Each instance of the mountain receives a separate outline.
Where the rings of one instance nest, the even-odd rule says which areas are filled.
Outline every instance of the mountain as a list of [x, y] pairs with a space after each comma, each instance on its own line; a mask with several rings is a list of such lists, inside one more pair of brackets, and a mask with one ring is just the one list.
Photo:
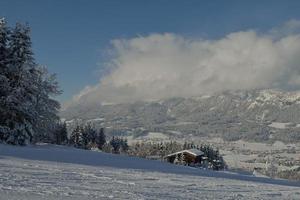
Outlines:
[[202, 136], [221, 137], [226, 140], [237, 140], [242, 139], [250, 141], [272, 141], [279, 140], [285, 142], [295, 142], [300, 141], [300, 92], [290, 92], [275, 90], [252, 90], [250, 91], [229, 91], [217, 94], [186, 98], [173, 98], [157, 101], [141, 102], [118, 104], [108, 104], [86, 105], [85, 106], [75, 105], [70, 106], [62, 111], [61, 115], [68, 123], [71, 126], [77, 123], [84, 123], [89, 122], [101, 127], [105, 127], [110, 134], [129, 135], [137, 136], [142, 135], [148, 132], [161, 132], [172, 135], [176, 132], [176, 137]]

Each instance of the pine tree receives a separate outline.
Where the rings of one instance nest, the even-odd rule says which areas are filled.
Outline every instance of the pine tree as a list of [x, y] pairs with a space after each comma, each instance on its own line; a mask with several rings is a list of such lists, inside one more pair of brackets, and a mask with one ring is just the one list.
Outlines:
[[87, 134], [87, 137], [88, 143], [93, 144], [97, 143], [96, 142], [97, 132], [93, 126], [92, 128], [92, 126], [89, 122], [87, 125], [86, 124], [84, 129]]
[[65, 122], [63, 123], [58, 123], [57, 126], [57, 130], [55, 132], [55, 143], [59, 145], [62, 144], [66, 144], [68, 143], [68, 139], [67, 126]]
[[102, 127], [97, 134], [96, 141], [97, 147], [100, 149], [102, 149], [104, 144], [106, 143], [106, 137], [104, 131], [104, 130]]
[[188, 144], [185, 140], [183, 147], [183, 149], [188, 149]]
[[33, 127], [35, 133], [34, 141], [40, 141], [39, 135], [44, 135], [41, 137], [49, 136], [51, 137], [52, 132], [55, 128], [57, 124], [60, 124], [60, 120], [58, 116], [60, 105], [57, 101], [52, 98], [53, 97], [60, 94], [61, 92], [58, 87], [58, 83], [57, 83], [55, 74], [49, 74], [45, 67], [37, 67], [31, 71], [35, 75], [33, 80], [33, 84], [38, 88], [39, 93], [35, 93], [35, 99], [33, 103], [33, 108], [36, 112], [35, 111], [36, 116], [34, 116], [35, 120]]
[[30, 29], [28, 25], [17, 24], [13, 29], [7, 28], [4, 20], [0, 20], [0, 110], [1, 114], [0, 119], [0, 140], [12, 144], [18, 144], [23, 145], [30, 142], [35, 138], [35, 142], [46, 140], [51, 142], [54, 138], [54, 133], [56, 125], [59, 121], [58, 112], [60, 106], [58, 102], [51, 97], [60, 94], [56, 80], [55, 75], [48, 74], [46, 68], [38, 67], [34, 59], [31, 46]]
[[119, 140], [120, 146], [120, 152], [125, 153], [127, 152], [129, 148], [128, 144], [127, 139], [121, 139]]
[[9, 136], [10, 132], [10, 130], [7, 122], [7, 118], [9, 115], [9, 111], [7, 103], [7, 100], [9, 96], [9, 92], [11, 91], [9, 83], [8, 72], [8, 59], [9, 51], [8, 46], [9, 34], [9, 30], [4, 19], [1, 19], [0, 24], [0, 114], [1, 112], [0, 119], [0, 142], [2, 141], [6, 141]]
[[66, 122], [64, 122], [61, 127], [60, 134], [62, 143], [65, 144], [69, 143], [68, 142], [68, 133], [67, 126]]
[[121, 143], [121, 139], [117, 137], [114, 137], [114, 135], [110, 142], [110, 144], [113, 148], [113, 153], [117, 153], [118, 154], [120, 153]]
[[105, 143], [102, 147], [102, 151], [108, 153], [113, 153], [113, 148], [109, 143]]
[[72, 132], [70, 137], [69, 144], [74, 145], [76, 147], [82, 147], [82, 136], [83, 128], [81, 126], [77, 125], [75, 129]]
[[34, 99], [34, 95], [37, 91], [35, 85], [31, 83], [32, 77], [31, 70], [35, 67], [35, 63], [33, 58], [33, 54], [31, 48], [31, 43], [29, 34], [30, 30], [28, 26], [24, 26], [20, 24], [17, 24], [10, 34], [9, 50], [8, 63], [9, 69], [7, 75], [10, 81], [10, 90], [9, 95], [6, 102], [8, 106], [8, 110], [10, 114], [7, 117], [7, 122], [9, 129], [10, 127], [11, 132], [6, 142], [13, 144], [18, 144], [22, 145], [27, 143], [31, 140], [33, 135], [32, 126], [34, 122], [35, 111], [32, 107]]

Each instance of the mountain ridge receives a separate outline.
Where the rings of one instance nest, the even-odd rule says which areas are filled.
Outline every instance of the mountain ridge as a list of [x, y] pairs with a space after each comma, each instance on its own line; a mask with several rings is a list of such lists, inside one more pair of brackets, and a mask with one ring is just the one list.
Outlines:
[[[181, 97], [175, 97], [162, 100], [117, 104], [108, 103], [104, 104], [98, 104], [87, 106], [74, 105], [61, 112], [61, 116], [68, 121], [72, 120], [84, 122], [92, 122], [97, 126], [106, 127], [109, 133], [131, 135], [129, 134], [137, 135], [145, 131], [157, 131], [161, 132], [176, 131], [180, 132], [182, 137], [192, 134], [196, 136], [216, 136], [221, 137], [227, 140], [238, 140], [238, 139], [267, 141], [278, 140], [286, 142], [291, 142], [300, 141], [300, 91], [288, 91], [272, 90], [267, 90], [233, 91], [228, 91], [216, 94], [185, 98]], [[271, 125], [274, 123], [282, 123], [281, 129]], [[101, 120], [92, 120], [101, 118]]]

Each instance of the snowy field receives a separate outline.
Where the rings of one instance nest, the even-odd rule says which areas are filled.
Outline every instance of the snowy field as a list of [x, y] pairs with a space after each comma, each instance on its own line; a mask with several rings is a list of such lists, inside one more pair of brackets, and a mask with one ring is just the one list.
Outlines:
[[226, 172], [215, 172], [168, 164], [157, 161], [153, 161], [130, 157], [102, 153], [50, 145], [45, 145], [26, 147], [16, 147], [5, 145], [0, 145], [0, 199], [8, 199], [12, 200], [23, 199], [27, 200], [44, 199], [163, 199], [300, 199], [300, 183], [281, 180], [274, 180], [266, 178], [255, 177], [251, 175]]

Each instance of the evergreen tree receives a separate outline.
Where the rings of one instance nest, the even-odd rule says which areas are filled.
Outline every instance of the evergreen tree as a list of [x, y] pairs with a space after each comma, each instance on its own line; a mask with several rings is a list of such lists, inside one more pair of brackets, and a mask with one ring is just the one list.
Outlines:
[[58, 112], [59, 104], [56, 100], [52, 99], [52, 96], [60, 94], [56, 80], [55, 75], [50, 75], [45, 68], [38, 67], [34, 60], [31, 46], [30, 29], [28, 25], [17, 24], [13, 29], [7, 28], [4, 20], [0, 20], [0, 110], [1, 114], [0, 119], [0, 140], [12, 144], [18, 144], [22, 145], [31, 142], [33, 138], [37, 141], [46, 140], [51, 141], [54, 137], [53, 131], [55, 130], [56, 125], [59, 121]]
[[81, 147], [85, 149], [86, 149], [90, 148], [87, 146], [89, 146], [90, 138], [90, 134], [92, 127], [90, 125], [86, 125], [83, 129], [82, 127], [81, 140]]
[[35, 111], [32, 107], [34, 99], [34, 95], [37, 91], [35, 85], [31, 83], [32, 77], [31, 70], [35, 67], [35, 63], [32, 55], [33, 55], [31, 48], [31, 42], [29, 34], [30, 30], [28, 26], [24, 26], [18, 23], [12, 31], [10, 36], [9, 49], [8, 63], [9, 69], [7, 75], [10, 81], [10, 87], [9, 96], [6, 101], [9, 114], [7, 117], [7, 124], [11, 131], [11, 132], [6, 142], [13, 144], [18, 144], [22, 145], [31, 141], [33, 135], [32, 126], [34, 122]]
[[120, 146], [119, 143], [118, 138], [117, 138], [113, 136], [114, 137], [110, 140], [109, 144], [112, 146], [113, 150], [113, 153], [118, 153], [119, 151]]
[[88, 143], [93, 144], [97, 143], [96, 142], [97, 132], [93, 126], [92, 128], [92, 126], [89, 122], [85, 127], [84, 129], [86, 133], [86, 138], [87, 136]]
[[106, 142], [106, 137], [104, 131], [104, 130], [102, 127], [97, 134], [96, 141], [97, 146], [99, 149], [103, 149], [103, 146]]
[[124, 153], [128, 153], [127, 152], [129, 148], [128, 144], [127, 139], [121, 139], [119, 140], [120, 146], [120, 152]]
[[60, 145], [61, 144], [66, 144], [68, 143], [68, 139], [67, 126], [65, 122], [63, 123], [61, 123], [57, 124], [57, 129], [55, 133], [55, 143]]
[[122, 152], [120, 151], [124, 152], [128, 152], [127, 151], [129, 147], [127, 143], [127, 140], [122, 139], [118, 137], [113, 137], [110, 142], [110, 144], [113, 148], [113, 153], [117, 153], [118, 154]]
[[70, 137], [69, 144], [74, 145], [76, 147], [82, 147], [82, 136], [83, 128], [81, 126], [77, 125], [75, 129], [72, 132]]
[[35, 121], [33, 128], [35, 133], [34, 141], [40, 141], [39, 137], [42, 133], [42, 137], [49, 136], [51, 139], [51, 135], [57, 124], [60, 124], [60, 120], [58, 114], [60, 106], [59, 102], [51, 98], [61, 93], [58, 87], [58, 83], [57, 83], [55, 74], [49, 74], [45, 67], [37, 67], [31, 71], [35, 74], [33, 82], [36, 86], [39, 92], [35, 94], [35, 100], [33, 103], [33, 108], [36, 112]]
[[9, 96], [9, 92], [11, 91], [9, 83], [8, 70], [8, 59], [9, 51], [8, 46], [9, 34], [9, 30], [4, 19], [1, 19], [0, 22], [0, 114], [1, 112], [0, 119], [0, 142], [2, 141], [6, 141], [9, 136], [10, 132], [7, 121], [7, 117], [9, 116], [9, 111], [7, 103], [7, 100]]
[[188, 149], [188, 147], [189, 147], [187, 142], [185, 140], [183, 147], [183, 149]]
[[105, 143], [102, 147], [102, 151], [108, 153], [113, 153], [113, 148], [109, 143]]
[[67, 144], [68, 142], [68, 133], [67, 126], [66, 122], [64, 122], [61, 127], [60, 136], [61, 136], [61, 140], [63, 144]]

